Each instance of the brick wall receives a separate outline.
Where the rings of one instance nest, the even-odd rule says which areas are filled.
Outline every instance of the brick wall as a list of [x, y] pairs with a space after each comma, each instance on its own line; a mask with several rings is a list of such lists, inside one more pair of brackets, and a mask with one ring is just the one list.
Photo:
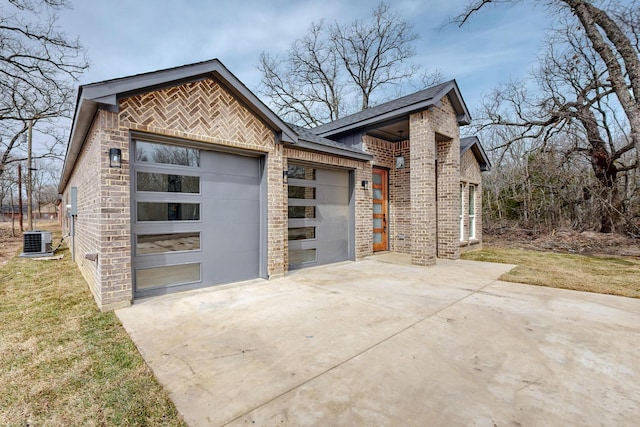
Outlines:
[[[290, 147], [284, 147], [284, 162], [287, 166], [290, 161], [299, 161], [316, 164], [320, 167], [325, 166], [338, 167], [355, 171], [355, 255], [356, 261], [372, 254], [372, 224], [371, 186], [367, 189], [363, 189], [360, 184], [363, 180], [371, 181], [371, 163], [364, 161], [360, 161], [326, 154], [300, 150]], [[283, 210], [286, 220], [288, 203], [287, 196], [287, 186], [285, 185], [285, 190], [282, 202]], [[283, 247], [285, 251], [284, 266], [288, 268], [288, 243], [286, 238]], [[285, 233], [287, 228], [285, 220]]]
[[435, 136], [435, 131], [432, 126], [431, 114], [428, 110], [410, 115], [410, 151], [411, 163], [410, 183], [411, 199], [410, 203], [411, 209], [411, 254], [412, 264], [421, 265], [434, 265], [436, 258], [436, 242], [437, 234], [436, 201]]
[[[100, 137], [99, 121], [95, 121], [91, 127], [87, 138], [82, 150], [79, 154], [75, 170], [63, 194], [63, 203], [65, 207], [71, 203], [71, 187], [77, 187], [77, 216], [75, 220], [75, 236], [70, 242], [74, 258], [94, 297], [99, 307], [102, 303], [101, 280], [98, 265], [101, 260], [91, 261], [85, 258], [85, 254], [97, 252], [100, 239], [100, 195], [99, 190], [100, 174], [102, 157], [109, 156], [102, 152]], [[72, 228], [71, 219], [65, 215], [63, 221], [63, 234], [70, 233]]]
[[287, 199], [286, 189], [283, 184], [283, 171], [287, 169], [286, 159], [284, 155], [285, 148], [281, 145], [275, 145], [272, 151], [267, 156], [267, 173], [268, 177], [267, 206], [268, 229], [267, 234], [267, 254], [268, 264], [267, 266], [269, 278], [275, 278], [283, 276], [286, 271], [287, 263], [288, 251], [286, 246], [288, 241], [287, 236], [287, 232], [288, 216], [286, 203]]
[[[463, 214], [464, 228], [464, 238], [460, 242], [461, 252], [473, 249], [480, 249], [482, 246], [482, 179], [480, 167], [472, 151], [468, 150], [464, 154], [461, 159], [460, 167], [461, 171], [460, 176], [460, 182], [464, 185], [463, 196], [465, 209]], [[476, 185], [475, 203], [476, 229], [475, 239], [469, 240], [468, 235], [469, 220], [468, 209], [469, 184]]]
[[[286, 169], [289, 159], [323, 165], [341, 167], [355, 171], [355, 258], [360, 259], [372, 254], [372, 186], [364, 190], [359, 183], [364, 180], [372, 182], [372, 163], [306, 151], [274, 144], [275, 136], [272, 130], [213, 79], [204, 80], [121, 99], [119, 112], [98, 111], [64, 195], [67, 204], [70, 186], [78, 187], [79, 212], [76, 227], [76, 260], [93, 293], [98, 305], [105, 310], [131, 304], [132, 295], [129, 148], [132, 131], [254, 151], [265, 155], [268, 194], [267, 269], [269, 277], [281, 276], [287, 270], [287, 188], [281, 172]], [[446, 97], [439, 106], [409, 116], [411, 141], [393, 143], [369, 137], [363, 141], [365, 149], [374, 155], [373, 165], [389, 168], [389, 203], [390, 209], [389, 242], [391, 251], [410, 253], [414, 264], [427, 265], [435, 263], [436, 250], [441, 257], [458, 258], [460, 248], [459, 207], [460, 160], [459, 155], [459, 133], [454, 110]], [[108, 148], [121, 148], [123, 156], [122, 170], [108, 168]], [[405, 157], [405, 169], [395, 170], [395, 159], [399, 154]], [[85, 259], [86, 253], [99, 253], [96, 262]], [[481, 214], [476, 229], [481, 233]], [[436, 195], [436, 171], [438, 175], [438, 189]]]
[[[373, 165], [389, 169], [389, 217], [388, 223], [389, 251], [410, 254], [411, 243], [410, 188], [410, 169], [411, 165], [410, 158], [409, 141], [391, 142], [367, 135], [363, 136], [363, 149], [373, 155]], [[395, 169], [396, 157], [401, 155], [405, 157], [405, 169]]]
[[426, 111], [410, 115], [410, 145], [411, 171], [410, 176], [411, 198], [411, 247], [412, 263], [419, 265], [430, 265], [435, 263], [436, 256], [453, 259], [459, 258], [459, 175], [460, 171], [459, 144], [459, 130], [455, 112], [446, 96], [441, 102], [439, 107], [433, 107]]
[[[99, 111], [70, 178], [70, 183], [65, 190], [65, 201], [72, 186], [78, 186], [78, 207], [76, 260], [93, 293], [97, 303], [104, 311], [131, 304], [132, 296], [129, 149], [131, 131], [135, 131], [261, 152], [266, 156], [266, 168], [269, 199], [267, 210], [269, 228], [267, 232], [268, 255], [267, 268], [269, 277], [283, 275], [286, 235], [286, 212], [282, 208], [283, 193], [282, 174], [284, 164], [282, 146], [274, 144], [275, 136], [272, 130], [214, 80], [207, 79], [122, 99], [119, 113]], [[121, 148], [123, 157], [122, 169], [111, 169], [108, 165], [108, 148]], [[96, 262], [85, 260], [84, 253], [99, 253]]]
[[130, 201], [129, 140], [129, 131], [120, 127], [117, 113], [100, 111], [98, 117], [101, 134], [100, 139], [104, 153], [108, 153], [109, 148], [120, 148], [122, 152], [122, 169], [109, 168], [108, 156], [102, 158], [100, 176], [100, 240], [98, 244], [100, 278], [101, 276], [102, 309], [108, 309], [120, 307], [130, 303], [132, 295]]
[[410, 143], [409, 140], [396, 143], [396, 148], [395, 157], [399, 156], [403, 156], [405, 160], [405, 167], [402, 169], [394, 169], [392, 175], [394, 178], [393, 184], [394, 202], [395, 206], [393, 211], [395, 215], [394, 221], [395, 229], [395, 233], [393, 241], [393, 250], [402, 253], [411, 254], [411, 197], [410, 174], [411, 168]]
[[459, 206], [460, 148], [459, 127], [456, 118], [456, 114], [447, 96], [441, 100], [440, 108], [434, 108], [430, 111], [433, 122], [433, 129], [436, 133], [437, 161], [437, 254], [439, 258], [458, 259], [460, 254], [459, 235]]
[[[412, 263], [420, 265], [430, 265], [435, 263], [436, 257], [459, 259], [460, 247], [459, 208], [460, 158], [459, 128], [454, 109], [446, 96], [437, 107], [411, 115], [409, 120], [410, 132], [410, 140], [394, 143], [369, 136], [363, 136], [363, 148], [373, 156], [373, 165], [389, 169], [389, 249], [395, 252], [412, 254]], [[405, 169], [395, 169], [395, 158], [401, 155], [405, 157]]]

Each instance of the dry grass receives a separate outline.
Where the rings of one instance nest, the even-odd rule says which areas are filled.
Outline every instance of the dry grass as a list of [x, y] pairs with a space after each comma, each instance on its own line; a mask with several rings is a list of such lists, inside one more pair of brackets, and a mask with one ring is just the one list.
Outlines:
[[43, 261], [14, 257], [0, 268], [0, 409], [0, 426], [60, 426], [155, 425], [178, 426], [185, 425], [174, 406], [145, 363], [113, 312], [103, 313], [98, 311], [85, 282], [73, 263], [67, 250], [60, 250], [65, 258], [55, 261]]
[[[0, 267], [0, 426], [73, 426], [152, 425], [181, 426], [185, 425], [166, 393], [158, 383], [114, 314], [98, 312], [84, 280], [64, 248], [62, 261], [42, 261], [13, 257]], [[630, 257], [590, 256], [487, 247], [483, 250], [464, 254], [464, 259], [518, 264], [517, 268], [502, 276], [502, 280], [523, 283], [640, 298], [640, 259]], [[54, 229], [50, 223], [46, 228]], [[60, 238], [58, 229], [56, 239]]]
[[565, 254], [508, 248], [486, 247], [479, 251], [469, 252], [463, 255], [463, 259], [513, 264], [519, 265], [515, 269], [499, 278], [502, 280], [512, 282], [622, 296], [640, 298], [640, 259], [633, 257]]
[[12, 222], [0, 222], [0, 267], [6, 264], [10, 259], [14, 257], [19, 248], [21, 248], [22, 236], [17, 226], [12, 230]]

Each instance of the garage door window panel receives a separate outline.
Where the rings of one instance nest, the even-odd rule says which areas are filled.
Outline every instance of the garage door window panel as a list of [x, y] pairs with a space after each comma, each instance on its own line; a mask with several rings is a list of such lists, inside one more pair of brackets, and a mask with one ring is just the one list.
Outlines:
[[177, 193], [200, 194], [200, 179], [198, 176], [180, 175], [137, 171], [136, 176], [136, 187], [137, 191], [156, 192]]
[[288, 241], [301, 240], [308, 240], [316, 238], [316, 227], [293, 227], [288, 229]]
[[316, 206], [288, 206], [288, 217], [291, 219], [316, 219]]
[[296, 186], [290, 185], [288, 187], [288, 197], [293, 199], [314, 200], [316, 199], [316, 191], [315, 187]]
[[175, 285], [180, 285], [197, 282], [201, 280], [201, 263], [188, 263], [186, 264], [172, 265], [148, 268], [136, 269], [136, 286], [137, 290], [144, 290], [154, 288], [165, 287]]
[[166, 164], [183, 166], [200, 167], [200, 150], [193, 148], [142, 141], [136, 141], [135, 161], [140, 162]]
[[317, 256], [315, 248], [306, 249], [292, 250], [289, 251], [289, 261], [290, 265], [300, 265], [317, 262]]
[[290, 164], [288, 167], [288, 179], [312, 180], [316, 180], [316, 169], [310, 166], [298, 165], [294, 165]]
[[137, 202], [137, 222], [169, 221], [200, 221], [200, 203], [183, 203], [161, 202]]
[[136, 255], [146, 255], [175, 252], [190, 251], [198, 251], [201, 247], [201, 237], [199, 232], [188, 232], [184, 233], [169, 233], [147, 234], [136, 234], [136, 248], [135, 246]]

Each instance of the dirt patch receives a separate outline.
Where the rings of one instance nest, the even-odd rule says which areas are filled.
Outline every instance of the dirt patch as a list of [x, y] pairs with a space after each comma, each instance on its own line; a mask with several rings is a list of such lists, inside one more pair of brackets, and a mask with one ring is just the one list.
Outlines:
[[0, 222], [0, 266], [4, 265], [12, 258], [17, 255], [22, 243], [22, 234], [17, 228], [13, 237], [13, 235], [10, 222]]
[[547, 232], [536, 230], [529, 230], [517, 227], [501, 227], [483, 231], [483, 240], [486, 245], [501, 248], [518, 248], [534, 250], [591, 255], [610, 255], [640, 257], [640, 239], [636, 239], [620, 234], [607, 234], [588, 231], [580, 232], [569, 230], [554, 230]]

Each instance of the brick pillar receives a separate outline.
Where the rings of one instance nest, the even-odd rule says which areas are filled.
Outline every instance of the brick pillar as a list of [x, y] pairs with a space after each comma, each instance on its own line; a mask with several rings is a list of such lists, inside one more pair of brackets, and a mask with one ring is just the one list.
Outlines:
[[436, 258], [436, 194], [435, 179], [436, 175], [435, 164], [435, 133], [430, 122], [430, 114], [427, 110], [410, 115], [410, 154], [411, 162], [410, 179], [411, 199], [410, 203], [411, 209], [411, 254], [412, 264], [419, 265], [434, 265]]
[[267, 175], [268, 205], [267, 221], [268, 225], [267, 236], [267, 273], [269, 278], [275, 278], [283, 276], [285, 272], [285, 266], [287, 262], [287, 239], [286, 241], [288, 221], [287, 212], [287, 196], [285, 192], [286, 186], [283, 182], [283, 172], [287, 166], [287, 162], [283, 157], [283, 148], [282, 144], [276, 144], [272, 152], [267, 155], [267, 164], [266, 171]]
[[[369, 162], [363, 164], [363, 168], [358, 168], [355, 172], [355, 255], [357, 261], [365, 257], [373, 254], [372, 248], [373, 242], [373, 227], [372, 180], [372, 164]], [[368, 181], [368, 189], [362, 188], [361, 183], [364, 180]]]
[[437, 172], [438, 176], [437, 185], [437, 205], [438, 219], [437, 223], [438, 249], [437, 254], [438, 258], [459, 259], [460, 253], [460, 237], [459, 214], [460, 192], [460, 144], [458, 136], [451, 138], [437, 138]]
[[[125, 307], [132, 303], [132, 265], [130, 191], [131, 180], [130, 171], [130, 145], [128, 133], [120, 131], [118, 114], [102, 110], [98, 113], [100, 148], [99, 152], [100, 164], [100, 182], [97, 188], [100, 194], [99, 217], [98, 240], [97, 279], [100, 283], [100, 296], [99, 307], [104, 311]], [[122, 168], [110, 168], [107, 154], [110, 148], [120, 148], [122, 152]], [[84, 254], [77, 254], [76, 258]]]

